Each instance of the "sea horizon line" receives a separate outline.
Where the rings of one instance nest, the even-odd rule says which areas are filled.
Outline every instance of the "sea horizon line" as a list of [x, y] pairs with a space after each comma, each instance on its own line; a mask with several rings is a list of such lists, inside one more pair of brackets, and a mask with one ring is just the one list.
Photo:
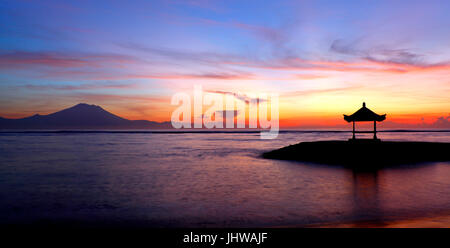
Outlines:
[[[213, 129], [215, 130], [207, 129], [185, 129], [181, 130], [177, 129], [165, 129], [143, 130], [131, 130], [123, 129], [125, 130], [111, 129], [74, 129], [42, 130], [20, 130], [12, 129], [6, 130], [0, 130], [0, 133], [55, 133], [121, 133], [128, 133], [132, 134], [145, 133], [173, 134], [180, 133], [259, 133], [266, 129], [250, 129], [252, 130], [244, 129]], [[347, 133], [351, 133], [351, 130], [322, 129], [280, 129], [279, 133]], [[421, 132], [450, 132], [450, 129], [387, 129], [385, 130], [378, 130], [376, 131], [382, 133]]]

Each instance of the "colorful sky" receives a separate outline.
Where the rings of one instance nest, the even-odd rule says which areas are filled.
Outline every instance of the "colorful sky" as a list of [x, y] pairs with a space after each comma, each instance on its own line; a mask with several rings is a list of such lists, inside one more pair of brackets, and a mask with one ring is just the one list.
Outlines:
[[168, 121], [174, 108], [169, 101], [175, 92], [192, 92], [194, 85], [201, 85], [205, 91], [226, 92], [278, 92], [279, 98], [281, 127], [295, 126], [312, 127], [345, 125], [341, 114], [352, 114], [365, 101], [368, 107], [380, 114], [387, 114], [386, 126], [450, 127], [450, 1], [230, 1], [176, 0], [154, 1], [7, 1], [0, 1], [0, 116], [12, 118], [25, 117], [36, 113], [47, 114], [82, 102], [99, 105], [109, 111], [129, 119]]

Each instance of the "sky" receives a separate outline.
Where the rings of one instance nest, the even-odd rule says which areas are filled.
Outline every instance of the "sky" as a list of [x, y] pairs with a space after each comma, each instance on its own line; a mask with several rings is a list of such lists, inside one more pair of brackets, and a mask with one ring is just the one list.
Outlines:
[[208, 1], [204, 0], [124, 1], [42, 1], [2, 0], [0, 4], [0, 117], [19, 118], [36, 114], [48, 114], [81, 103], [96, 104], [117, 115], [135, 120], [169, 121], [175, 106], [170, 104], [171, 98], [177, 92], [193, 93], [194, 85], [201, 85], [206, 92], [271, 92], [279, 94], [280, 127], [326, 127], [345, 125], [342, 114], [350, 114], [360, 108], [363, 102], [378, 114], [387, 114], [387, 119], [381, 126], [450, 128], [450, 1], [334, 1]]

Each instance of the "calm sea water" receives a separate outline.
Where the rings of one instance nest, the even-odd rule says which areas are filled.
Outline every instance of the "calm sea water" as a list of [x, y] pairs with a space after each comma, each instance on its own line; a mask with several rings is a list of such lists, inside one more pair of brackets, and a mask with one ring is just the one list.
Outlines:
[[[106, 221], [121, 225], [137, 225], [164, 227], [260, 227], [325, 225], [342, 223], [383, 222], [420, 218], [430, 218], [444, 226], [450, 227], [444, 216], [450, 216], [450, 162], [444, 162], [409, 165], [372, 171], [354, 170], [341, 167], [295, 162], [261, 159], [261, 154], [266, 151], [303, 141], [338, 139], [343, 140], [349, 137], [349, 133], [299, 132], [284, 132], [276, 140], [261, 140], [258, 133], [0, 133], [0, 224], [69, 221], [94, 224]], [[407, 133], [380, 133], [379, 137], [385, 140], [414, 140], [450, 142], [450, 132], [428, 133]]]

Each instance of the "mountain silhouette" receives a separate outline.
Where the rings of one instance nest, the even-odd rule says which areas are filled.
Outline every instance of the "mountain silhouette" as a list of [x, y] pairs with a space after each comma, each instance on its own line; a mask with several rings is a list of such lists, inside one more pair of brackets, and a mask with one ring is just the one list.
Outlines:
[[41, 115], [37, 114], [32, 116], [19, 119], [9, 119], [0, 117], [0, 129], [163, 129], [172, 128], [171, 123], [169, 122], [158, 122], [143, 120], [129, 120], [110, 113], [99, 106], [81, 103], [72, 107], [47, 115]]

